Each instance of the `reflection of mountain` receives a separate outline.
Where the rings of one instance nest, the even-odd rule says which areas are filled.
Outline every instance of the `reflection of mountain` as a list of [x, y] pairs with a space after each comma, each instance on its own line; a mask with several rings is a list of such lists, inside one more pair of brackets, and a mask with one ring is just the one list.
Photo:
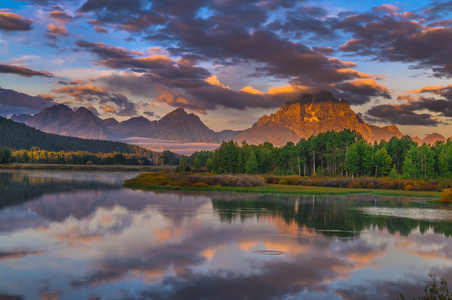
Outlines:
[[387, 208], [416, 208], [425, 207], [423, 203], [394, 201], [387, 198], [380, 198], [373, 196], [371, 200], [360, 200], [362, 196], [334, 197], [296, 196], [281, 196], [269, 195], [252, 198], [231, 200], [213, 199], [213, 205], [222, 220], [229, 222], [237, 218], [244, 219], [271, 215], [283, 218], [287, 224], [296, 223], [299, 228], [306, 226], [325, 236], [352, 237], [367, 229], [377, 226], [382, 229], [386, 228], [391, 234], [398, 233], [405, 235], [418, 228], [423, 232], [431, 229], [452, 237], [452, 223], [448, 220], [431, 221], [393, 216], [380, 216], [364, 214], [357, 208], [375, 206]]

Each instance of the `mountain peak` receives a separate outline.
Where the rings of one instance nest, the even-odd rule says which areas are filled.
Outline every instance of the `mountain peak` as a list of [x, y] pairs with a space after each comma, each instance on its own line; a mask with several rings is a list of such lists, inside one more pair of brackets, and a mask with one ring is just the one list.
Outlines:
[[336, 98], [329, 92], [324, 91], [317, 94], [302, 94], [296, 101], [287, 103], [277, 112], [268, 116], [264, 116], [257, 121], [250, 129], [246, 130], [234, 139], [240, 142], [246, 140], [250, 143], [257, 144], [269, 141], [278, 146], [284, 145], [288, 141], [296, 142], [301, 138], [308, 138], [313, 135], [331, 130], [338, 131], [345, 129], [355, 130], [361, 134], [364, 138], [369, 139], [372, 137], [372, 131], [368, 124], [363, 121], [352, 111], [348, 102], [344, 100], [340, 100]]
[[322, 103], [337, 103], [342, 101], [334, 97], [335, 96], [331, 93], [326, 91], [322, 91], [317, 94], [302, 94], [299, 98], [294, 101], [290, 102], [287, 103], [290, 104], [288, 105], [297, 103], [304, 104], [312, 104], [317, 103], [315, 104]]
[[[67, 105], [63, 104], [57, 104], [48, 108], [47, 109], [47, 110], [58, 111], [72, 111]], [[46, 110], [45, 108], [44, 110]]]
[[93, 114], [90, 110], [84, 107], [79, 107], [76, 111], [75, 113], [78, 115], [89, 115]]
[[420, 142], [433, 145], [434, 144], [439, 141], [441, 141], [446, 142], [447, 140], [445, 137], [438, 133], [433, 133], [427, 136]]
[[164, 117], [171, 116], [181, 116], [188, 115], [183, 108], [178, 108], [173, 111], [165, 115]]

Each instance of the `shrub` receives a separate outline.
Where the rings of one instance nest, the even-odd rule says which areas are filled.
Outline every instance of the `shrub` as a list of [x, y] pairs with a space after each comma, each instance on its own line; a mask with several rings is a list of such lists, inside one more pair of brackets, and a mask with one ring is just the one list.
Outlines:
[[452, 203], [452, 189], [446, 189], [442, 192], [440, 202], [443, 203], [448, 203], [448, 204]]
[[353, 181], [348, 184], [348, 188], [359, 188], [361, 187], [360, 183], [356, 181]]
[[405, 188], [403, 188], [407, 191], [411, 191], [413, 188], [414, 187], [410, 184], [405, 185]]
[[283, 185], [287, 185], [288, 184], [287, 181], [288, 180], [282, 179], [280, 180], [279, 180], [278, 184]]
[[209, 185], [203, 182], [197, 182], [193, 184], [192, 187], [195, 188], [208, 188], [209, 186]]
[[89, 159], [86, 163], [86, 165], [93, 165], [95, 164], [91, 161]]

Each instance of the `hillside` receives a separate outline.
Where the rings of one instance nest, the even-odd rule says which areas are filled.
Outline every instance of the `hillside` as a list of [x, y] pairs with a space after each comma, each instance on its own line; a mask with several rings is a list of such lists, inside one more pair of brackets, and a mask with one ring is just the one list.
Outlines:
[[118, 142], [85, 139], [49, 134], [20, 123], [0, 117], [0, 146], [5, 146], [14, 149], [29, 149], [33, 147], [38, 147], [43, 150], [56, 151], [86, 151], [94, 153], [100, 152], [105, 153], [119, 152], [126, 153], [133, 153], [147, 150], [137, 146]]

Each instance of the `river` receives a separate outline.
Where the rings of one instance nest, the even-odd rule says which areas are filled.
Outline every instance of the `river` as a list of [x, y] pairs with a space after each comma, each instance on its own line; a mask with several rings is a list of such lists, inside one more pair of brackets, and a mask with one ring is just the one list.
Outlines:
[[424, 286], [429, 280], [428, 273], [434, 273], [452, 283], [452, 210], [419, 200], [362, 195], [330, 197], [238, 194], [232, 193], [162, 192], [147, 192], [122, 188], [123, 181], [137, 175], [132, 172], [0, 171], [0, 299], [395, 299], [401, 293], [409, 298], [422, 295]]

